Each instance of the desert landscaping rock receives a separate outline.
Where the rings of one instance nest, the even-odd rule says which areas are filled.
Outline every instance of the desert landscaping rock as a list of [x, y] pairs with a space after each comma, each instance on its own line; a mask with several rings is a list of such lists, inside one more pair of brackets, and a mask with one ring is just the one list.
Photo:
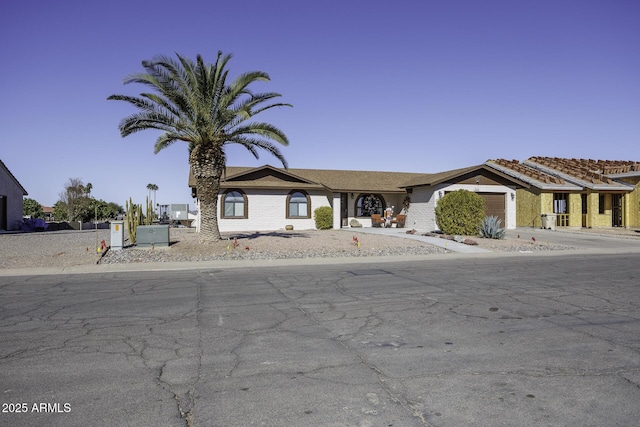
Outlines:
[[[169, 248], [140, 249], [130, 245], [121, 250], [102, 250], [103, 243], [109, 246], [110, 230], [64, 231], [30, 233], [0, 234], [0, 268], [61, 267], [96, 264], [207, 261], [324, 258], [365, 257], [383, 257], [388, 256], [446, 254], [448, 249], [401, 237], [356, 233], [351, 233], [347, 230], [319, 230], [230, 233], [223, 235], [224, 240], [210, 245], [203, 245], [198, 242], [198, 235], [194, 229], [171, 228]], [[494, 240], [472, 237], [478, 246], [496, 252], [526, 252], [574, 249], [568, 246], [515, 239]]]

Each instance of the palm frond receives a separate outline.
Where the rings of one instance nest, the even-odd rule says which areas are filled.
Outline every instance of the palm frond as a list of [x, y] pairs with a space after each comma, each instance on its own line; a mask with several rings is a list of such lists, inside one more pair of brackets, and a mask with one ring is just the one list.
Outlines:
[[285, 146], [290, 145], [287, 137], [282, 130], [268, 123], [253, 122], [245, 125], [236, 126], [230, 134], [230, 138], [243, 135], [258, 135], [275, 141]]
[[228, 141], [229, 144], [238, 144], [243, 146], [254, 155], [257, 160], [259, 158], [258, 151], [255, 149], [258, 148], [268, 152], [279, 160], [282, 164], [285, 169], [289, 168], [286, 160], [281, 152], [278, 147], [266, 140], [262, 139], [242, 136], [243, 137], [239, 137], [233, 138]]

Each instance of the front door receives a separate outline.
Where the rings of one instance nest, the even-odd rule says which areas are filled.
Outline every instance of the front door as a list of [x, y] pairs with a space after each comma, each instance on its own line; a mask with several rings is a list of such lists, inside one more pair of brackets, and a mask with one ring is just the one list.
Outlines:
[[612, 194], [612, 227], [620, 227], [624, 226], [623, 219], [623, 195], [619, 194]]

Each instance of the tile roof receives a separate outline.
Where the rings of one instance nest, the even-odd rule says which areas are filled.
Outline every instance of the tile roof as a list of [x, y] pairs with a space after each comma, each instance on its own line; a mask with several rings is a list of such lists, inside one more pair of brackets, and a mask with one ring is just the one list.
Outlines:
[[488, 165], [496, 165], [510, 170], [532, 180], [548, 184], [565, 184], [566, 182], [564, 179], [545, 173], [521, 163], [517, 160], [496, 159], [487, 161]]
[[530, 157], [527, 162], [532, 162], [545, 167], [593, 184], [614, 184], [613, 180], [600, 172], [594, 167], [596, 162], [583, 159], [571, 159], [551, 157]]

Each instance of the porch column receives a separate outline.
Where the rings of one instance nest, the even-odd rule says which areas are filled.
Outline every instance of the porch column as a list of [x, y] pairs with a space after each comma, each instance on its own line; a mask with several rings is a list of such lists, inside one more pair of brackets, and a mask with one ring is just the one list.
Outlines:
[[341, 229], [341, 193], [333, 193], [333, 200], [332, 204], [333, 214], [333, 229]]

